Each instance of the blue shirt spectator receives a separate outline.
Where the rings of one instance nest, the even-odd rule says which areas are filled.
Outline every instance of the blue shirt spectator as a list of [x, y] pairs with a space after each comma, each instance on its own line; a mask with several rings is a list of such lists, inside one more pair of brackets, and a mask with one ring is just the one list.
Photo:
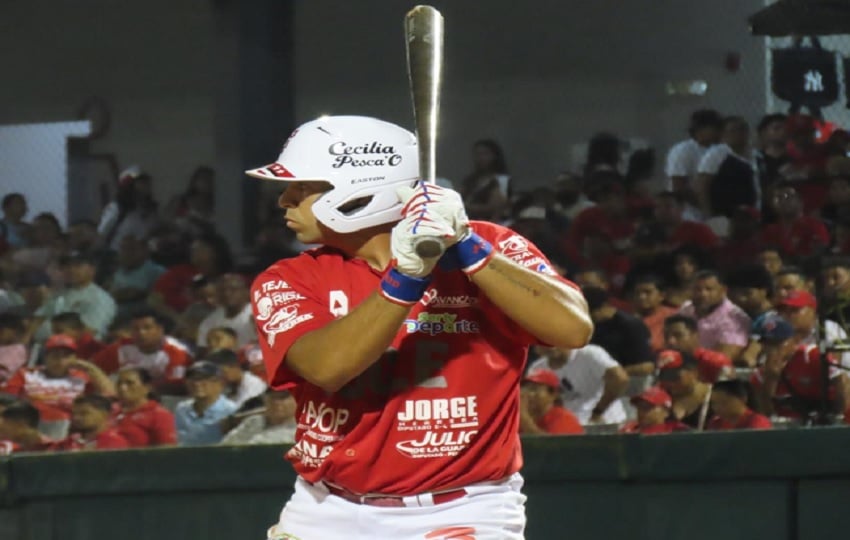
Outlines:
[[210, 445], [220, 442], [223, 436], [221, 425], [223, 420], [234, 413], [238, 408], [236, 404], [223, 396], [224, 383], [218, 366], [206, 361], [201, 361], [191, 365], [186, 374], [186, 385], [191, 398], [179, 403], [175, 411], [175, 422], [177, 431], [178, 443], [184, 446]]

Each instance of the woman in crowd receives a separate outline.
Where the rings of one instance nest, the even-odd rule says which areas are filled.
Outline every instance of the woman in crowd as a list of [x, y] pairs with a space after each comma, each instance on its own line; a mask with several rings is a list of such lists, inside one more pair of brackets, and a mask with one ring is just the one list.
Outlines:
[[498, 221], [502, 219], [508, 207], [511, 194], [511, 179], [508, 173], [502, 148], [493, 140], [479, 140], [473, 146], [473, 171], [466, 178], [463, 183], [462, 194], [467, 212], [471, 219]]
[[175, 220], [182, 229], [193, 236], [197, 236], [213, 229], [212, 218], [215, 208], [215, 172], [210, 166], [199, 166], [192, 174], [187, 189], [181, 194], [174, 197], [169, 203], [166, 213], [171, 219]]
[[176, 444], [176, 430], [173, 414], [151, 398], [152, 392], [152, 378], [149, 372], [142, 368], [127, 367], [118, 372], [117, 381], [118, 412], [114, 422], [118, 431], [129, 442], [131, 447], [144, 447]]
[[131, 234], [140, 239], [146, 239], [158, 221], [157, 204], [153, 197], [152, 190], [152, 179], [148, 174], [144, 173], [137, 167], [131, 167], [123, 172], [119, 179], [119, 185], [115, 200], [109, 203], [103, 210], [97, 231], [106, 247], [117, 252], [125, 235]]

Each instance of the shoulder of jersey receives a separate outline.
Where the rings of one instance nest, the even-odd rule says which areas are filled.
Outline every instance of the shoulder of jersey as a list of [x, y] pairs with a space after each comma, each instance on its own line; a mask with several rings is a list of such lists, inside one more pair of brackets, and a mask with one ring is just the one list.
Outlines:
[[484, 221], [471, 221], [470, 223], [477, 234], [488, 240], [497, 239], [503, 239], [512, 236], [522, 236], [516, 232], [509, 228], [495, 223]]
[[171, 348], [179, 350], [186, 353], [190, 353], [190, 349], [186, 344], [174, 337], [170, 336], [166, 336], [164, 341], [166, 345]]
[[[295, 256], [279, 260], [267, 268], [256, 277], [252, 284], [252, 289], [272, 279], [291, 279], [295, 277], [312, 274], [312, 271], [321, 260], [326, 258], [341, 259], [345, 257], [337, 250], [325, 246], [307, 250]], [[294, 271], [295, 275], [291, 275]]]

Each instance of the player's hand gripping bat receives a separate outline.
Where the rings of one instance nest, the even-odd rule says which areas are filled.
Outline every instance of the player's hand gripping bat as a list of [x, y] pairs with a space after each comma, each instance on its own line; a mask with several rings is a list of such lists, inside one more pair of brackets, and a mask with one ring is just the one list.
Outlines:
[[[404, 21], [408, 73], [418, 142], [420, 178], [422, 182], [435, 182], [436, 142], [443, 57], [443, 18], [439, 11], [432, 7], [420, 5], [415, 7], [406, 14]], [[445, 249], [443, 241], [437, 237], [427, 237], [419, 239], [415, 246], [416, 252], [420, 257], [427, 258], [441, 256]]]

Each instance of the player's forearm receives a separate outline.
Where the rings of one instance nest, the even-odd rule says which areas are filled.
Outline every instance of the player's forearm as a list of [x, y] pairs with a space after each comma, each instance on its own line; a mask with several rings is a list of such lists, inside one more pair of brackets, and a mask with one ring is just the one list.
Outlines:
[[540, 340], [554, 347], [569, 348], [579, 348], [587, 344], [592, 334], [593, 328], [586, 302], [578, 290], [554, 279], [525, 268], [497, 253], [481, 270], [472, 275], [472, 281], [511, 319]]
[[628, 387], [629, 382], [629, 378], [625, 370], [620, 367], [614, 367], [607, 369], [604, 375], [604, 386], [603, 393], [593, 410], [594, 414], [603, 414], [614, 401], [624, 395]]
[[390, 345], [409, 312], [410, 308], [393, 303], [374, 293], [349, 314], [301, 337], [290, 348], [286, 357], [287, 365], [301, 377], [329, 392], [337, 391], [377, 361]]

